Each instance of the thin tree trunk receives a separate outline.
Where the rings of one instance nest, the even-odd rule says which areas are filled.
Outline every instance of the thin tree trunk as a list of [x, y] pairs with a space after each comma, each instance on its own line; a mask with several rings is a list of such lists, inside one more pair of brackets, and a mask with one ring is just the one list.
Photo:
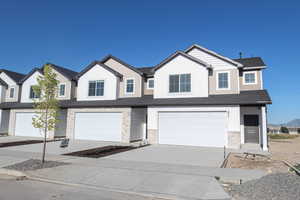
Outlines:
[[45, 118], [46, 120], [44, 132], [44, 139], [43, 148], [42, 159], [42, 163], [46, 162], [45, 161], [46, 144], [47, 135], [48, 121], [48, 107], [46, 110], [46, 116]]

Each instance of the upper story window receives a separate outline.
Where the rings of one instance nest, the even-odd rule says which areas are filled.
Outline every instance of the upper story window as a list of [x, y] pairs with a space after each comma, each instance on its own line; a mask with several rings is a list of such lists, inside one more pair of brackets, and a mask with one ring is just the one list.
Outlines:
[[148, 79], [147, 84], [147, 89], [154, 89], [154, 79]]
[[126, 93], [134, 93], [134, 79], [127, 79], [126, 82]]
[[59, 97], [64, 97], [65, 96], [65, 92], [66, 84], [59, 84], [59, 90], [58, 91]]
[[14, 89], [13, 87], [9, 89], [9, 98], [14, 98], [15, 88]]
[[191, 74], [178, 74], [174, 75], [170, 75], [169, 78], [169, 91], [170, 93], [187, 92], [191, 92]]
[[229, 89], [229, 72], [217, 72], [217, 89]]
[[257, 83], [256, 72], [244, 72], [244, 77], [243, 75], [244, 79], [244, 84], [255, 84]]
[[40, 94], [35, 92], [33, 88], [35, 86], [30, 86], [30, 94], [29, 98], [32, 99], [39, 98], [40, 96]]
[[89, 81], [88, 96], [103, 96], [104, 94], [104, 80], [98, 80], [94, 81]]

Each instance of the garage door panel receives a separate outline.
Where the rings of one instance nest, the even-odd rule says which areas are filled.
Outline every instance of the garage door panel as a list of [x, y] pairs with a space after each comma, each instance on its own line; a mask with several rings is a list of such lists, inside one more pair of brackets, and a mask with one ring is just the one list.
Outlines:
[[15, 135], [18, 136], [23, 136], [38, 137], [42, 137], [42, 133], [41, 133], [40, 129], [34, 128], [32, 124], [32, 119], [35, 115], [35, 113], [16, 113], [15, 128]]
[[102, 113], [98, 112], [98, 113], [94, 112], [96, 113], [76, 113], [75, 118], [75, 139], [90, 140], [113, 141], [121, 142], [121, 133], [122, 117], [122, 113]]
[[225, 145], [226, 117], [225, 112], [160, 112], [159, 115], [159, 143], [162, 144], [188, 145], [199, 146], [205, 146], [222, 147]]

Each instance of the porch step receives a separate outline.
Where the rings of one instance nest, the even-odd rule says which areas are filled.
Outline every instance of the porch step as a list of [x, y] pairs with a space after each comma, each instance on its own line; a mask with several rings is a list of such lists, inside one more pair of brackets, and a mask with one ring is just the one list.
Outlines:
[[267, 156], [271, 155], [271, 153], [266, 151], [263, 151], [259, 144], [251, 143], [245, 143], [247, 144], [242, 144], [241, 147], [240, 152], [242, 153], [246, 153], [257, 154]]

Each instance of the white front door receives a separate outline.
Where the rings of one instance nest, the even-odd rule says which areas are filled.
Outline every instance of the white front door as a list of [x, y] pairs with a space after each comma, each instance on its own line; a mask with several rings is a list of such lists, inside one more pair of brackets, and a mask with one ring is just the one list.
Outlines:
[[90, 140], [115, 141], [119, 143], [121, 139], [122, 113], [116, 113], [94, 112], [87, 112], [85, 113], [76, 113], [75, 116], [75, 139]]
[[159, 112], [159, 143], [162, 144], [187, 145], [198, 146], [223, 147], [226, 143], [226, 126], [227, 128], [226, 112]]
[[39, 130], [41, 129], [34, 128], [32, 124], [32, 118], [34, 117], [35, 113], [16, 113], [15, 126], [15, 136], [23, 136], [38, 137], [42, 137], [43, 135], [43, 133]]

